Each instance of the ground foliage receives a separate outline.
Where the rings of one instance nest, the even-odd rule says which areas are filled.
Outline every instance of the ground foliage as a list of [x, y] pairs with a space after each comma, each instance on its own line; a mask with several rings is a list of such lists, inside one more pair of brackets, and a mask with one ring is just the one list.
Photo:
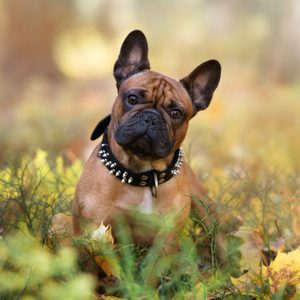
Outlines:
[[[158, 255], [162, 241], [157, 241], [153, 247], [143, 247], [133, 244], [126, 230], [120, 244], [114, 244], [109, 224], [103, 224], [96, 232], [87, 232], [82, 238], [75, 240], [71, 235], [71, 201], [82, 165], [79, 159], [66, 166], [60, 156], [52, 163], [48, 160], [46, 151], [38, 150], [33, 158], [25, 157], [16, 165], [3, 168], [0, 174], [1, 211], [0, 218], [1, 237], [0, 246], [0, 289], [1, 299], [96, 299], [95, 289], [101, 295], [112, 295], [129, 299], [216, 299], [229, 298], [297, 299], [300, 294], [299, 288], [300, 278], [300, 257], [298, 247], [299, 219], [298, 174], [269, 169], [263, 167], [255, 173], [237, 172], [219, 169], [214, 171], [205, 181], [210, 190], [210, 194], [219, 204], [219, 210], [224, 215], [223, 222], [218, 227], [206, 228], [202, 226], [202, 220], [195, 215], [191, 218], [181, 235], [181, 251], [175, 256], [162, 258]], [[223, 241], [225, 263], [219, 263], [214, 254], [214, 238], [218, 230], [227, 230], [227, 236]], [[160, 279], [157, 289], [149, 284], [149, 275], [154, 272]], [[225, 226], [234, 218], [241, 225], [234, 231]], [[86, 265], [93, 271], [98, 273], [98, 279], [86, 273]], [[80, 251], [87, 251], [88, 262], [81, 259]], [[210, 251], [204, 252], [204, 248]]]
[[[249, 88], [239, 87], [241, 91], [232, 93], [231, 87], [223, 88], [221, 96], [217, 93], [210, 107], [193, 118], [184, 145], [185, 157], [209, 192], [209, 196], [217, 202], [221, 218], [220, 223], [208, 228], [203, 227], [203, 220], [196, 215], [192, 216], [181, 235], [181, 252], [172, 257], [161, 260], [158, 255], [161, 241], [157, 241], [153, 248], [134, 245], [125, 229], [122, 243], [116, 244], [109, 238], [98, 241], [99, 233], [87, 232], [81, 239], [74, 239], [71, 235], [71, 204], [75, 186], [79, 178], [83, 163], [79, 158], [83, 150], [88, 154], [92, 150], [86, 148], [89, 131], [109, 110], [116, 93], [105, 87], [107, 81], [101, 81], [103, 86], [89, 82], [80, 86], [80, 82], [55, 85], [37, 79], [18, 91], [22, 94], [22, 99], [2, 108], [7, 112], [1, 120], [0, 187], [0, 252], [0, 299], [87, 299], [102, 295], [134, 299], [222, 299], [226, 298], [289, 299], [299, 299], [298, 251], [300, 231], [300, 180], [299, 139], [295, 138], [300, 135], [298, 85], [280, 86], [269, 84]], [[219, 231], [227, 232], [222, 242], [224, 256], [221, 263], [216, 256], [216, 236]], [[159, 280], [155, 288], [149, 284], [149, 274], [155, 272]], [[109, 232], [108, 224], [103, 224], [102, 233]], [[37, 150], [38, 146], [48, 150]]]

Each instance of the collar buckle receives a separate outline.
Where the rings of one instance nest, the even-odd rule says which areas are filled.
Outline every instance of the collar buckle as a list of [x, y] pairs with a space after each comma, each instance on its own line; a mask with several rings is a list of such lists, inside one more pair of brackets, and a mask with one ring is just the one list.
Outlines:
[[158, 181], [158, 179], [157, 175], [155, 171], [153, 171], [154, 185], [150, 187], [152, 196], [153, 198], [157, 198]]

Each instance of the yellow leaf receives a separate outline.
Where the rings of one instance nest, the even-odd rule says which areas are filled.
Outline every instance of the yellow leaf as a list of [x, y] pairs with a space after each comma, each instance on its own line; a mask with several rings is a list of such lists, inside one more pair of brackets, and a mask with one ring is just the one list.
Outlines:
[[264, 278], [268, 278], [270, 286], [271, 292], [275, 293], [279, 292], [287, 286], [293, 286], [300, 295], [300, 248], [295, 250], [287, 253], [284, 253], [279, 251], [274, 261], [267, 267], [262, 267], [262, 275]]
[[115, 258], [117, 257], [111, 257], [105, 256], [107, 257], [99, 256], [95, 256], [94, 258], [97, 265], [104, 271], [107, 276], [112, 276], [112, 275], [118, 278], [120, 278], [120, 270], [121, 272], [119, 261]]
[[36, 152], [36, 154], [34, 160], [33, 159], [34, 165], [38, 166], [47, 164], [47, 160], [46, 159], [48, 155], [47, 152], [40, 149], [39, 148]]
[[290, 288], [283, 293], [287, 299], [299, 299], [300, 293], [300, 248], [295, 250], [287, 253], [284, 253], [279, 251], [274, 261], [273, 260], [269, 266], [264, 266], [259, 270], [251, 270], [245, 274], [237, 278], [231, 278], [232, 283], [242, 294], [253, 295], [255, 296], [255, 290], [264, 283], [269, 283], [270, 291], [268, 295], [266, 295], [264, 299], [270, 299], [274, 294], [278, 294], [284, 291], [286, 287]]
[[261, 286], [263, 282], [261, 276], [257, 273], [252, 270], [250, 270], [250, 271], [244, 274], [237, 278], [230, 277], [232, 283], [239, 291], [241, 293], [244, 295], [249, 295], [256, 296], [255, 290], [255, 286]]
[[[114, 239], [112, 235], [112, 230], [110, 225], [105, 226], [102, 221], [98, 229], [93, 232], [92, 235], [92, 240], [94, 241], [96, 250], [99, 247], [108, 247], [106, 246], [113, 248], [114, 246]], [[112, 275], [116, 277], [120, 278], [120, 266], [116, 256], [102, 256], [96, 255], [94, 258], [97, 265], [104, 271], [107, 276], [111, 276]]]
[[64, 165], [63, 160], [61, 156], [60, 156], [56, 158], [56, 172], [61, 176], [63, 176], [64, 169]]

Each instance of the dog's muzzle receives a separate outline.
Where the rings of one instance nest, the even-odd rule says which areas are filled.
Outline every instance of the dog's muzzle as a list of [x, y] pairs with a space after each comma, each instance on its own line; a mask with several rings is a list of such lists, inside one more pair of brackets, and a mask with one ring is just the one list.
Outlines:
[[131, 118], [119, 126], [114, 137], [119, 145], [130, 150], [135, 154], [142, 157], [151, 157], [162, 158], [168, 155], [172, 147], [171, 143], [169, 139], [167, 127], [160, 113], [153, 109], [147, 109], [137, 113]]

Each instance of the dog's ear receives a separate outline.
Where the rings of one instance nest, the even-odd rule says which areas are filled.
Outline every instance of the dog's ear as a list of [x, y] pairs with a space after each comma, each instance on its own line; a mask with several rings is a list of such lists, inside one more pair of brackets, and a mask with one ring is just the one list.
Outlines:
[[147, 41], [145, 36], [142, 32], [138, 30], [134, 30], [127, 36], [122, 45], [119, 56], [114, 66], [114, 71], [113, 73], [117, 83], [117, 87], [119, 87], [122, 81], [134, 74], [147, 69], [150, 69], [150, 65], [148, 59], [148, 48]]
[[180, 81], [189, 93], [195, 109], [195, 113], [208, 107], [211, 101], [214, 92], [217, 87], [220, 80], [221, 72], [221, 66], [219, 62], [215, 60], [210, 60], [205, 62], [200, 65], [195, 69], [187, 76], [180, 80]]
[[104, 133], [108, 126], [111, 120], [111, 115], [109, 114], [99, 122], [93, 131], [90, 138], [92, 140], [94, 140], [101, 136]]

